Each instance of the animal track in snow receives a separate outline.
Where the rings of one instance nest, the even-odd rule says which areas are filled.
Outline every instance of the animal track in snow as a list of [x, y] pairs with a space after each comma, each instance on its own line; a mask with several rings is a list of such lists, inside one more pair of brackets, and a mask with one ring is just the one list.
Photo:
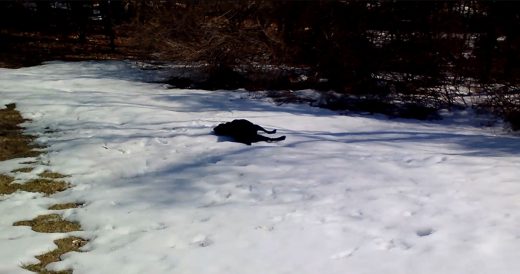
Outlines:
[[202, 234], [198, 234], [192, 239], [191, 244], [194, 245], [201, 247], [206, 247], [214, 243], [213, 242], [207, 235]]
[[169, 140], [165, 138], [156, 137], [155, 139], [154, 137], [155, 142], [159, 143], [160, 144], [165, 145], [169, 144]]
[[396, 248], [398, 248], [402, 250], [406, 250], [411, 248], [410, 244], [404, 241], [400, 240], [395, 240], [393, 239], [387, 240], [380, 238], [374, 238], [373, 242], [379, 250], [390, 250]]
[[445, 156], [433, 156], [428, 158], [427, 158], [425, 162], [431, 164], [439, 164], [446, 161], [449, 158]]
[[404, 211], [403, 213], [402, 211], [402, 216], [407, 217], [411, 217], [415, 215], [416, 213], [412, 211]]
[[335, 260], [344, 258], [351, 257], [359, 248], [360, 247], [355, 247], [357, 248], [346, 249], [331, 256], [330, 258]]
[[377, 249], [382, 250], [389, 250], [395, 247], [395, 244], [393, 240], [387, 241], [381, 238], [377, 238], [373, 240], [373, 243], [376, 245]]
[[421, 228], [416, 231], [416, 235], [420, 237], [425, 237], [430, 235], [434, 233], [434, 230], [431, 228]]
[[430, 165], [440, 164], [448, 160], [448, 156], [444, 156], [434, 155], [436, 156], [431, 156], [423, 158], [404, 157], [403, 161], [405, 164], [411, 167], [421, 167], [425, 164]]
[[364, 214], [361, 210], [357, 209], [358, 210], [353, 210], [347, 215], [354, 219], [361, 220], [364, 218]]
[[274, 226], [266, 225], [258, 225], [260, 226], [256, 226], [255, 229], [256, 230], [272, 231], [274, 230]]
[[224, 202], [230, 198], [232, 197], [232, 193], [228, 191], [224, 190], [215, 190], [211, 191], [208, 191], [205, 195], [207, 198], [210, 204], [216, 204]]

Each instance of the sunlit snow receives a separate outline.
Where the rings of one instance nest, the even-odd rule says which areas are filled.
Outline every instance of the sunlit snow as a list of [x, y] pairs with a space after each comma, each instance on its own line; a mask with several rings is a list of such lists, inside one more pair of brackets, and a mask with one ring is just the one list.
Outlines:
[[[18, 69], [0, 69], [0, 105], [15, 102], [25, 117], [33, 120], [25, 125], [28, 132], [39, 136], [38, 142], [49, 147], [39, 166], [27, 176], [34, 176], [47, 168], [69, 175], [73, 188], [50, 197], [22, 192], [0, 197], [0, 273], [28, 273], [19, 266], [36, 261], [35, 256], [53, 249], [52, 239], [64, 238], [65, 234], [39, 234], [26, 227], [12, 226], [13, 222], [49, 213], [48, 206], [56, 203], [85, 202], [85, 207], [62, 211], [65, 218], [80, 221], [84, 231], [70, 233], [90, 240], [81, 253], [67, 253], [60, 262], [49, 265], [54, 270], [73, 268], [75, 274], [154, 273], [293, 274], [408, 274], [511, 274], [520, 270], [520, 138], [506, 135], [499, 127], [482, 127], [469, 112], [443, 113], [445, 119], [438, 121], [417, 121], [356, 114], [343, 115], [330, 111], [297, 104], [276, 105], [266, 100], [253, 99], [245, 92], [170, 89], [156, 82], [163, 76], [156, 71], [142, 71], [130, 62], [52, 62], [41, 66]], [[287, 136], [287, 140], [277, 143], [257, 143], [249, 146], [220, 139], [211, 133], [214, 126], [237, 118], [246, 119]], [[5, 173], [20, 167], [25, 158], [0, 163], [0, 172]]]

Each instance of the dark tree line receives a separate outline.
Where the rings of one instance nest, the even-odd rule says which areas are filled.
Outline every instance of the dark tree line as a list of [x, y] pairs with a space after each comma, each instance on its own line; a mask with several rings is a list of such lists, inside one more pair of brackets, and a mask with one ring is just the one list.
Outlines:
[[[136, 30], [143, 43], [164, 54], [165, 58], [201, 61], [209, 63], [212, 75], [219, 80], [209, 83], [217, 88], [227, 84], [265, 88], [289, 88], [310, 87], [338, 92], [361, 100], [334, 101], [329, 107], [348, 107], [390, 113], [397, 111], [404, 115], [428, 117], [435, 109], [468, 103], [465, 95], [472, 94], [473, 105], [494, 111], [512, 122], [514, 127], [519, 127], [520, 97], [518, 89], [520, 73], [520, 3], [512, 1], [382, 1], [378, 2], [356, 1], [325, 1], [180, 1], [176, 2], [142, 1], [138, 8], [140, 17]], [[310, 72], [305, 83], [291, 81], [291, 74], [262, 78], [257, 65], [265, 63], [309, 68]], [[236, 73], [237, 67], [248, 72], [246, 79]]]
[[[101, 0], [94, 1], [82, 0], [54, 1], [43, 1], [5, 0], [0, 2], [0, 26], [3, 31], [16, 30], [16, 31], [35, 32], [48, 35], [53, 35], [67, 40], [72, 35], [77, 42], [84, 43], [88, 33], [105, 34], [109, 40], [111, 48], [115, 48], [115, 35], [113, 29], [114, 22], [113, 13], [116, 11], [123, 12], [122, 6], [123, 2], [119, 1]], [[122, 19], [119, 13], [117, 19]]]
[[[468, 94], [472, 94], [480, 107], [492, 110], [512, 122], [519, 121], [520, 106], [518, 89], [520, 77], [520, 3], [513, 1], [356, 1], [346, 0], [286, 1], [282, 0], [260, 1], [162, 1], [158, 0], [96, 1], [17, 1], [0, 1], [0, 23], [3, 28], [33, 28], [58, 34], [76, 32], [78, 40], [82, 40], [95, 23], [96, 11], [102, 23], [100, 30], [112, 35], [127, 35], [133, 45], [150, 53], [150, 57], [171, 61], [204, 62], [210, 76], [205, 85], [210, 88], [237, 87], [284, 89], [309, 87], [325, 90], [333, 90], [350, 98], [362, 98], [363, 102], [353, 106], [348, 99], [336, 107], [360, 107], [385, 112], [395, 112], [395, 102], [412, 109], [415, 115], [422, 109], [427, 117], [427, 110], [464, 104]], [[303, 80], [295, 80], [296, 75], [283, 70], [266, 76], [265, 66], [304, 68], [307, 77]], [[67, 7], [60, 9], [58, 3]]]

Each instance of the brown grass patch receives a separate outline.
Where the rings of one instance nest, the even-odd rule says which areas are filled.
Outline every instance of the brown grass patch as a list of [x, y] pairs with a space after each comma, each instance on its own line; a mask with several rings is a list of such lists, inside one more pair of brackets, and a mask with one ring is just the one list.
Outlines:
[[23, 184], [15, 183], [11, 183], [15, 180], [12, 177], [0, 174], [0, 195], [5, 194], [10, 194], [19, 190], [30, 192], [34, 192], [43, 193], [48, 195], [63, 191], [69, 188], [70, 184], [66, 182], [62, 181], [58, 181], [47, 179], [34, 179], [27, 182]]
[[21, 164], [36, 164], [39, 162], [37, 161], [26, 161], [24, 162], [19, 163]]
[[39, 174], [40, 177], [45, 178], [57, 179], [69, 177], [69, 176], [61, 174], [62, 173], [52, 172], [48, 170], [47, 170]]
[[41, 148], [36, 145], [32, 144], [34, 137], [29, 135], [22, 134], [22, 128], [20, 124], [26, 121], [16, 109], [16, 104], [8, 104], [5, 109], [0, 109], [0, 161], [16, 158], [27, 157], [35, 157], [41, 154], [41, 152], [35, 149]]
[[6, 175], [0, 174], [0, 195], [5, 194], [9, 194], [14, 192], [18, 189], [12, 184], [11, 184], [14, 179], [15, 178]]
[[34, 179], [20, 185], [19, 189], [25, 191], [32, 192], [36, 192], [43, 193], [48, 195], [63, 191], [70, 188], [70, 184], [66, 182], [62, 181], [58, 181], [47, 179]]
[[[16, 109], [16, 104], [8, 104], [5, 109], [0, 109], [0, 161], [22, 157], [34, 157], [40, 155], [40, 151], [34, 150], [40, 148], [32, 143], [35, 137], [23, 134], [20, 124], [26, 121]], [[43, 193], [49, 195], [66, 189], [71, 186], [63, 181], [55, 181], [50, 179], [64, 178], [64, 176], [60, 174], [52, 172], [45, 172], [39, 175], [45, 178], [33, 179], [23, 184], [13, 183], [13, 178], [5, 175], [0, 175], [0, 194], [9, 194], [19, 190]], [[34, 169], [30, 167], [23, 167], [12, 172], [29, 172]]]
[[[26, 121], [15, 108], [16, 104], [8, 104], [5, 109], [0, 109], [0, 161], [22, 157], [34, 157], [40, 155], [42, 152], [35, 150], [40, 147], [32, 144], [35, 137], [23, 134], [20, 124]], [[65, 190], [70, 187], [70, 183], [57, 179], [68, 177], [59, 173], [46, 170], [38, 175], [40, 178], [30, 180], [22, 184], [18, 183], [13, 183], [14, 178], [6, 175], [0, 174], [0, 195], [13, 193], [18, 190], [43, 193], [48, 195]], [[57, 246], [56, 249], [36, 257], [40, 262], [36, 264], [28, 264], [22, 266], [24, 269], [41, 274], [72, 274], [72, 270], [56, 271], [50, 271], [45, 268], [49, 263], [60, 261], [63, 254], [73, 251], [78, 251], [80, 247], [84, 246], [88, 241], [77, 237], [68, 237], [54, 241]], [[33, 231], [44, 233], [63, 233], [82, 230], [79, 223], [65, 220], [58, 214], [39, 215], [35, 219], [15, 222], [13, 226], [30, 226]], [[65, 203], [51, 206], [49, 209], [57, 210], [80, 207], [81, 203]], [[32, 167], [22, 167], [11, 172], [30, 172], [35, 169]], [[35, 164], [38, 162], [30, 161], [24, 164]]]
[[80, 231], [81, 227], [79, 223], [65, 220], [58, 214], [50, 214], [46, 215], [42, 215], [38, 216], [32, 220], [27, 220], [15, 222], [13, 225], [16, 226], [30, 226], [33, 231], [45, 233], [63, 233], [75, 231]]
[[38, 264], [24, 265], [23, 268], [33, 272], [36, 272], [40, 274], [71, 274], [73, 270], [55, 271], [50, 271], [44, 268], [49, 264], [60, 261], [62, 255], [68, 252], [77, 251], [88, 242], [82, 238], [74, 237], [67, 237], [67, 238], [55, 240], [54, 242], [57, 246], [56, 249], [44, 254], [35, 257], [40, 261]]
[[5, 130], [0, 130], [0, 161], [17, 158], [36, 157], [41, 154], [41, 152], [33, 149], [39, 148], [35, 145], [30, 144], [34, 139], [34, 137], [20, 134], [19, 132], [7, 132], [7, 134]]
[[34, 167], [22, 167], [24, 168], [20, 168], [13, 170], [12, 171], [12, 172], [19, 173], [28, 173], [32, 171], [33, 169], [34, 171]]
[[55, 204], [49, 207], [48, 209], [51, 210], [62, 210], [66, 209], [82, 207], [85, 204], [81, 203], [64, 203], [60, 204]]

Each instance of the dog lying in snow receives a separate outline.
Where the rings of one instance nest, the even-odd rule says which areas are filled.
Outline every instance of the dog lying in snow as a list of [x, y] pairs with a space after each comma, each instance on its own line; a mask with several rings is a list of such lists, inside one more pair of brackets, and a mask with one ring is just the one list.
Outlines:
[[262, 131], [268, 134], [272, 134], [276, 133], [276, 129], [269, 131], [260, 126], [253, 123], [247, 120], [240, 119], [238, 120], [234, 120], [231, 122], [220, 124], [213, 129], [215, 134], [218, 136], [224, 136], [231, 137], [234, 141], [250, 145], [255, 142], [265, 141], [266, 142], [276, 142], [281, 141], [287, 138], [283, 136], [276, 138], [272, 138], [264, 136], [258, 134], [258, 131]]

